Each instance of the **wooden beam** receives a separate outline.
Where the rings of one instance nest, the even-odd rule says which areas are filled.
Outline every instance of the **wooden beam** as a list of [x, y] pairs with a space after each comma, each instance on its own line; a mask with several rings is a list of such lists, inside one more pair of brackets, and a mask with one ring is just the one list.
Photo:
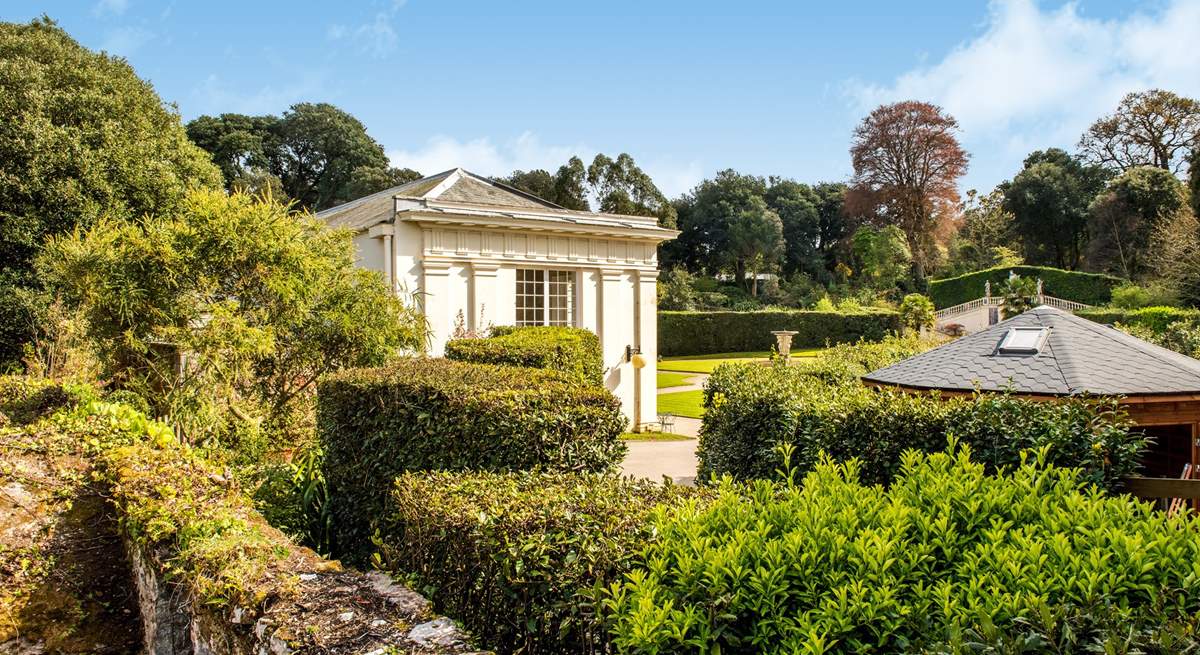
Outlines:
[[1200, 480], [1192, 479], [1162, 478], [1127, 477], [1122, 480], [1124, 484], [1124, 491], [1136, 497], [1146, 499], [1179, 498], [1200, 499]]

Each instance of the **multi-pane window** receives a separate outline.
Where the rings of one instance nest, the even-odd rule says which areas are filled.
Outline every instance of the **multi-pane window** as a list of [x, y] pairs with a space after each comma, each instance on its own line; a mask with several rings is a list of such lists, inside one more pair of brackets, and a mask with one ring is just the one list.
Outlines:
[[516, 280], [516, 326], [571, 326], [574, 322], [574, 272], [565, 271], [530, 269], [518, 269]]

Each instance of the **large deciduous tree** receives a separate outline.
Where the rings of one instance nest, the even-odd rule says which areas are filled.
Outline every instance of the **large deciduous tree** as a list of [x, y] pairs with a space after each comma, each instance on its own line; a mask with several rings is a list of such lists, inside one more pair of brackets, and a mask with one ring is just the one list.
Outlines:
[[[279, 201], [217, 191], [192, 192], [177, 208], [138, 220], [108, 220], [50, 243], [38, 261], [44, 278], [66, 301], [82, 311], [109, 378], [116, 384], [145, 394], [158, 412], [173, 415], [193, 438], [229, 438], [228, 423], [234, 416], [252, 424], [261, 419], [275, 433], [289, 428], [299, 409], [310, 402], [315, 381], [323, 374], [343, 367], [379, 364], [402, 348], [421, 349], [427, 329], [419, 313], [396, 298], [378, 273], [357, 267], [349, 233], [330, 229], [307, 213], [295, 213]], [[171, 344], [191, 362], [180, 371], [171, 357], [164, 355], [162, 344]]]
[[41, 308], [32, 263], [46, 238], [88, 226], [102, 216], [137, 216], [178, 208], [189, 186], [220, 187], [220, 174], [205, 152], [189, 142], [175, 110], [164, 104], [149, 83], [139, 78], [125, 60], [83, 48], [51, 20], [43, 18], [26, 24], [0, 23], [0, 368], [21, 358], [22, 348], [36, 333]]
[[1200, 217], [1200, 140], [1198, 140], [1191, 153], [1189, 159], [1189, 180], [1188, 184], [1193, 213]]
[[924, 281], [926, 267], [935, 253], [934, 235], [940, 215], [954, 211], [958, 203], [957, 181], [967, 170], [968, 155], [958, 143], [958, 122], [936, 105], [915, 101], [905, 101], [878, 107], [867, 116], [854, 131], [850, 152], [854, 171], [852, 192], [856, 195], [856, 206], [881, 223], [898, 225], [907, 236], [913, 255], [913, 273], [918, 282]]
[[875, 289], [882, 290], [894, 289], [904, 277], [911, 264], [912, 256], [906, 236], [898, 226], [889, 225], [879, 229], [865, 224], [852, 235], [851, 246], [858, 270], [857, 278]]
[[280, 117], [227, 114], [200, 117], [187, 124], [188, 135], [195, 143], [209, 152], [223, 172], [227, 189], [255, 191], [277, 189], [304, 208], [316, 211], [419, 178], [420, 174], [413, 170], [391, 167], [381, 145], [370, 136], [361, 122], [343, 110], [326, 103], [300, 103], [294, 105]]
[[1090, 269], [1114, 273], [1129, 279], [1142, 279], [1152, 272], [1155, 255], [1152, 249], [1152, 236], [1182, 211], [1188, 211], [1186, 188], [1171, 172], [1157, 167], [1143, 166], [1129, 169], [1110, 182], [1090, 205], [1088, 225], [1089, 238], [1087, 259]]
[[1178, 173], [1184, 169], [1186, 156], [1200, 133], [1200, 101], [1158, 89], [1152, 89], [1147, 91], [1130, 93], [1123, 98], [1115, 113], [1097, 120], [1083, 135], [1078, 146], [1084, 160], [1118, 171], [1124, 171], [1137, 166], [1151, 166]]
[[1020, 249], [1021, 238], [1015, 228], [1013, 215], [1003, 208], [1003, 193], [998, 189], [984, 196], [980, 196], [973, 190], [969, 191], [961, 211], [962, 220], [950, 246], [950, 275], [957, 275], [1001, 265], [1015, 265], [1024, 260], [1016, 254]]
[[1024, 256], [1028, 263], [1074, 270], [1082, 266], [1087, 239], [1088, 205], [1103, 187], [1107, 174], [1103, 168], [1084, 164], [1060, 149], [1032, 152], [1024, 161], [1024, 169], [1009, 182], [1002, 183], [999, 188], [1003, 196], [1003, 209], [1012, 214], [1014, 227], [1021, 238]]
[[681, 215], [687, 221], [680, 223], [682, 242], [695, 247], [693, 258], [699, 265], [697, 269], [713, 274], [723, 268], [732, 269], [739, 284], [744, 284], [747, 262], [730, 244], [730, 232], [733, 224], [739, 216], [756, 208], [755, 201], [763, 201], [767, 188], [765, 180], [761, 177], [740, 174], [730, 168], [719, 172], [711, 179], [704, 180], [693, 189], [687, 199], [689, 206]]

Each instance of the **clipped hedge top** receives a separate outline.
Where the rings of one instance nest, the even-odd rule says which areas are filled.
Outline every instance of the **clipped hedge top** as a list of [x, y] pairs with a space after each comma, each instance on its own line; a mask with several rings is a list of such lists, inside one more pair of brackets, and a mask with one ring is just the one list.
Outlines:
[[1065, 270], [1051, 267], [1019, 265], [986, 269], [950, 278], [931, 280], [928, 289], [929, 295], [937, 308], [946, 308], [983, 297], [986, 281], [991, 281], [993, 294], [997, 294], [997, 286], [1005, 281], [1011, 271], [1022, 277], [1039, 278], [1043, 280], [1045, 294], [1091, 305], [1101, 305], [1110, 302], [1112, 288], [1126, 282], [1121, 278], [1109, 275]]
[[534, 326], [530, 327], [493, 327], [493, 335], [487, 338], [450, 340], [445, 346], [446, 358], [455, 360], [517, 366], [554, 369], [586, 381], [600, 383], [603, 373], [603, 360], [598, 336], [587, 329], [569, 327]]
[[396, 385], [429, 387], [448, 393], [466, 393], [473, 395], [492, 393], [508, 394], [554, 387], [592, 391], [561, 372], [548, 369], [532, 369], [521, 367], [457, 361], [448, 359], [415, 357], [399, 359], [383, 367], [345, 369], [325, 377], [321, 386], [345, 385], [384, 386]]

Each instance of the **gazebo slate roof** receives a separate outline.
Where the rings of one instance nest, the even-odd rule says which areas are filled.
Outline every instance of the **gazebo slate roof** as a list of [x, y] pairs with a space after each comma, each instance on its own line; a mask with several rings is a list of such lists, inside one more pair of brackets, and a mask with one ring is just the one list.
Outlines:
[[[864, 382], [917, 389], [961, 391], [1011, 391], [1018, 394], [1065, 395], [1087, 393], [1097, 395], [1176, 395], [1200, 393], [1200, 361], [1146, 342], [1118, 330], [1048, 306], [1041, 306], [980, 331], [863, 376]], [[1000, 341], [1014, 327], [1049, 327], [1044, 347], [1035, 355], [1011, 355], [998, 353]]]

